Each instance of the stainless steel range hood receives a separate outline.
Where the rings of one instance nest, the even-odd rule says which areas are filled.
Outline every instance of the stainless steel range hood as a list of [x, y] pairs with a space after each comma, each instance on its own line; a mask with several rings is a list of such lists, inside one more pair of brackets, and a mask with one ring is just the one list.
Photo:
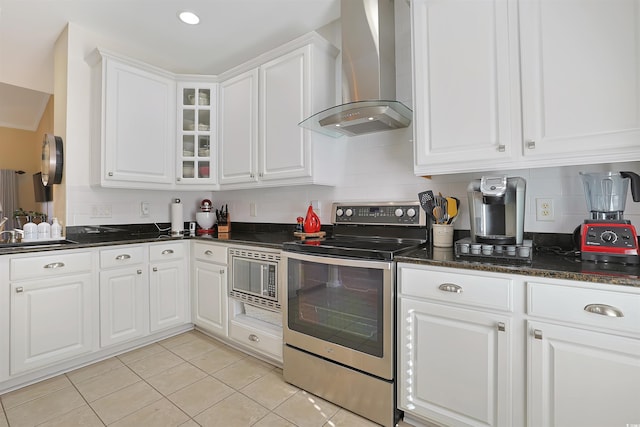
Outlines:
[[395, 100], [396, 91], [395, 80], [395, 37], [394, 4], [393, 0], [341, 0], [342, 53], [342, 104], [317, 113], [301, 122], [300, 126], [335, 137], [344, 135], [351, 136], [406, 127], [411, 123], [412, 111], [402, 103]]

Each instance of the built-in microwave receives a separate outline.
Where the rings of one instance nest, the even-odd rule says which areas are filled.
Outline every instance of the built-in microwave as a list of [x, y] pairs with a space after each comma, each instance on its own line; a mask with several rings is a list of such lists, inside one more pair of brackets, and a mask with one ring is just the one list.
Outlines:
[[234, 298], [253, 305], [279, 311], [281, 310], [280, 298], [278, 287], [278, 265], [280, 261], [280, 253], [236, 248], [229, 248], [230, 268], [230, 297]]

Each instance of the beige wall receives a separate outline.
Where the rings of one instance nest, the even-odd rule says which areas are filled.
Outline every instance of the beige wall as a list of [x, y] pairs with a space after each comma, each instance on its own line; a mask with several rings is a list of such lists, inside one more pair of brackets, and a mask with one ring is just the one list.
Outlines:
[[0, 169], [8, 169], [21, 170], [26, 173], [17, 176], [18, 188], [18, 206], [25, 210], [43, 211], [43, 205], [35, 202], [32, 174], [40, 172], [41, 162], [41, 152], [42, 140], [45, 133], [51, 133], [53, 129], [53, 97], [50, 98], [36, 131], [30, 131], [4, 127], [0, 127]]

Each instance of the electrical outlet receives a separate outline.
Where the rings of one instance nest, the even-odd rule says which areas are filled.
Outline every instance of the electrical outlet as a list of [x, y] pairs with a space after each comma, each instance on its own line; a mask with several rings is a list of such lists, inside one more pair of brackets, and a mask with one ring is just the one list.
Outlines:
[[250, 202], [250, 216], [253, 217], [257, 217], [257, 207], [255, 202]]
[[140, 207], [140, 216], [143, 217], [148, 217], [149, 215], [149, 202], [141, 202]]
[[112, 209], [111, 205], [101, 204], [103, 205], [92, 205], [91, 216], [93, 218], [111, 218], [112, 214]]
[[554, 214], [554, 210], [553, 199], [549, 198], [536, 198], [536, 221], [555, 221]]

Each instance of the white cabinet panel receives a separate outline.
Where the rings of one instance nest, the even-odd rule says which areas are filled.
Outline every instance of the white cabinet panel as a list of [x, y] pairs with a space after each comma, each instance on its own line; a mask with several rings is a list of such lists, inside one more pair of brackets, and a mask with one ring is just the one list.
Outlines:
[[209, 332], [223, 337], [227, 337], [227, 267], [220, 265], [199, 261], [194, 261], [193, 290], [193, 321], [195, 325]]
[[153, 332], [174, 326], [177, 326], [189, 322], [187, 304], [188, 304], [186, 280], [185, 261], [181, 260], [151, 264], [150, 283], [150, 330]]

